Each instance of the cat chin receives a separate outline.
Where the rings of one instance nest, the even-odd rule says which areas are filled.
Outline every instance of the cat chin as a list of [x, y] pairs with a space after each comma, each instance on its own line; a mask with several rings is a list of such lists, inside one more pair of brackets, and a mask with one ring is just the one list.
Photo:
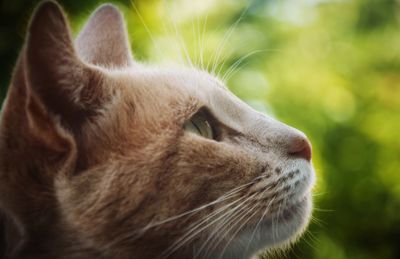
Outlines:
[[297, 159], [295, 160], [290, 162], [283, 166], [281, 166], [283, 170], [284, 174], [288, 174], [294, 171], [298, 173], [298, 177], [300, 177], [296, 179], [300, 179], [301, 185], [296, 187], [297, 188], [295, 201], [299, 201], [309, 193], [311, 193], [312, 187], [314, 186], [315, 182], [315, 172], [313, 166], [310, 162], [306, 161], [303, 159]]
[[266, 250], [269, 252], [279, 249], [285, 249], [299, 237], [305, 230], [308, 224], [312, 209], [311, 192], [297, 203], [291, 205], [286, 208], [278, 215], [273, 215], [258, 223], [251, 224], [246, 227], [238, 234], [236, 238], [231, 241], [229, 245], [225, 247], [223, 251], [217, 251], [209, 258], [228, 259], [247, 259], [261, 252]]

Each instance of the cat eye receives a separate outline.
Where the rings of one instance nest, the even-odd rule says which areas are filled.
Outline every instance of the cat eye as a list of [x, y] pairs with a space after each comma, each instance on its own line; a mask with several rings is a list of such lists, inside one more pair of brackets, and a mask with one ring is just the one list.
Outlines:
[[204, 114], [200, 112], [198, 112], [190, 119], [184, 123], [183, 128], [187, 131], [191, 132], [200, 136], [210, 139], [214, 139], [213, 129], [212, 128], [209, 122]]

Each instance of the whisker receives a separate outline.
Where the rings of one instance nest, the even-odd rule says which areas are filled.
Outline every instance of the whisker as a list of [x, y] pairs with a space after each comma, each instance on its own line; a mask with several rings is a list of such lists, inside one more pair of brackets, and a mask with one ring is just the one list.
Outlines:
[[[221, 78], [221, 74], [223, 69], [229, 58], [228, 57], [232, 56], [234, 52], [232, 49], [230, 52], [222, 57], [223, 62], [219, 66], [219, 68], [217, 72], [216, 71], [216, 76], [217, 78]], [[228, 69], [231, 67], [230, 65]]]
[[[246, 203], [248, 204], [245, 204], [240, 208], [235, 211], [225, 219], [223, 219], [222, 223], [221, 221], [215, 229], [218, 232], [210, 234], [210, 240], [208, 240], [208, 244], [209, 244], [205, 252], [204, 257], [207, 258], [208, 254], [212, 252], [226, 236], [234, 225], [232, 226], [232, 222], [233, 224], [235, 220], [236, 219], [248, 211], [249, 210], [245, 210], [252, 204], [250, 203]], [[226, 229], [228, 228], [228, 232]], [[228, 227], [230, 226], [231, 226], [231, 228]]]
[[239, 208], [229, 211], [229, 213], [226, 213], [225, 217], [221, 219], [219, 223], [217, 221], [215, 227], [212, 233], [209, 234], [207, 239], [206, 240], [198, 250], [194, 258], [193, 259], [197, 258], [201, 253], [201, 252], [204, 248], [208, 246], [203, 257], [207, 258], [207, 254], [211, 251], [210, 248], [212, 248], [212, 242], [209, 241], [213, 240], [218, 239], [219, 236], [218, 233], [223, 233], [224, 229], [230, 224], [228, 224], [231, 220], [233, 218], [237, 215], [242, 213], [244, 209], [248, 206], [245, 204], [240, 208]]
[[[169, 252], [167, 256], [168, 256], [181, 247], [186, 243], [191, 240], [203, 231], [212, 225], [216, 222], [217, 222], [222, 218], [223, 218], [228, 214], [233, 211], [239, 208], [249, 200], [255, 196], [255, 194], [247, 198], [245, 197], [244, 195], [240, 200], [244, 199], [242, 198], [246, 198], [246, 199], [237, 205], [232, 209], [230, 211], [226, 212], [210, 222], [204, 226], [200, 226], [204, 223], [208, 221], [209, 220], [204, 221], [197, 225], [189, 231], [181, 238], [178, 241], [174, 242], [179, 244], [177, 245], [172, 245], [174, 246], [178, 246], [173, 248], [173, 251]], [[198, 231], [197, 229], [200, 227], [201, 227]], [[209, 219], [209, 216], [208, 218], [205, 219]]]
[[[234, 62], [227, 70], [221, 80], [221, 81], [226, 82], [230, 79], [233, 74], [238, 66], [240, 66], [242, 62], [253, 55], [261, 52], [276, 51], [278, 50], [268, 49], [258, 49], [260, 50], [256, 50], [252, 51], [244, 56], [243, 56]], [[219, 72], [220, 73], [221, 69]]]
[[[228, 30], [224, 35], [222, 40], [221, 41], [213, 55], [211, 60], [209, 61], [212, 61], [212, 74], [214, 74], [216, 69], [217, 64], [219, 60], [222, 50], [225, 45], [227, 41], [236, 29], [238, 25], [245, 16], [247, 12], [251, 5], [251, 3], [250, 2], [242, 12], [236, 21], [232, 24]], [[209, 63], [207, 66], [207, 71], [209, 67]]]
[[[196, 255], [196, 257], [201, 253], [202, 249], [204, 249], [208, 243], [210, 241], [215, 238], [215, 234], [219, 232], [222, 233], [224, 229], [228, 224], [232, 218], [236, 216], [237, 214], [242, 212], [248, 205], [249, 204], [245, 204], [241, 207], [243, 208], [239, 208], [235, 211], [232, 211], [232, 214], [223, 219], [222, 222], [219, 223], [209, 235], [209, 236], [207, 239], [200, 248]], [[252, 195], [252, 197], [256, 196], [256, 193]]]
[[152, 223], [145, 227], [146, 230], [160, 225], [177, 219], [188, 215], [199, 211], [216, 204], [224, 201], [231, 198], [236, 195], [237, 195], [237, 191], [238, 192], [246, 187], [245, 185], [242, 189], [239, 189], [235, 192], [224, 195], [217, 199], [209, 203], [196, 208], [192, 210], [187, 211], [178, 215], [165, 219], [164, 220]]
[[[194, 20], [191, 21], [192, 27], [192, 36], [194, 40], [193, 39], [194, 45], [194, 49], [197, 50], [199, 48], [197, 38], [199, 38], [195, 35], [198, 35], [198, 32], [196, 33]], [[194, 51], [194, 58], [193, 56], [194, 62], [194, 66], [197, 68], [199, 65], [198, 51]], [[198, 24], [198, 18], [197, 16], [196, 21]], [[196, 28], [198, 27], [197, 25]]]
[[316, 235], [310, 230], [309, 229], [305, 232], [305, 236], [306, 238], [309, 237], [312, 243], [317, 245], [318, 246], [320, 242], [320, 241]]
[[323, 212], [335, 212], [335, 210], [329, 209], [323, 209], [315, 207], [313, 209], [314, 211]]
[[[186, 61], [181, 49], [182, 49], [181, 44], [179, 41], [176, 45], [174, 41], [170, 39], [172, 45], [175, 46], [174, 51], [178, 51], [177, 52], [179, 56], [180, 64], [185, 64]], [[163, 23], [163, 27], [165, 32], [169, 35], [173, 35], [175, 33], [172, 29], [168, 27], [166, 23]], [[177, 45], [179, 46], [176, 46]]]
[[205, 223], [221, 212], [227, 209], [232, 205], [242, 200], [245, 197], [243, 197], [221, 208], [218, 212], [218, 213], [213, 213], [213, 215], [210, 215], [203, 219], [198, 220], [201, 222], [192, 224], [194, 226], [189, 228], [189, 229], [181, 238], [174, 242], [171, 247], [166, 250], [161, 256], [161, 258], [166, 258], [181, 247], [186, 243], [195, 237], [204, 230], [226, 215], [228, 213], [226, 212], [224, 213], [217, 218], [213, 220], [209, 223], [204, 226], [201, 226]]
[[[259, 220], [256, 225], [253, 232], [252, 233], [247, 246], [246, 249], [247, 250], [248, 250], [251, 243], [258, 228], [260, 224], [264, 218], [265, 216], [269, 211], [270, 207], [275, 200], [276, 196], [274, 196], [268, 204]], [[263, 196], [266, 191], [265, 191], [262, 194]]]
[[138, 17], [150, 38], [153, 44], [160, 56], [163, 56], [163, 53], [159, 47], [159, 46], [156, 42], [152, 33], [148, 27], [144, 19], [140, 13], [140, 12], [133, 0], [130, 0], [130, 2], [136, 13]]
[[[184, 54], [186, 59], [186, 62], [192, 67], [194, 67], [193, 63], [190, 56], [185, 42], [181, 34], [178, 29], [175, 19], [173, 19], [171, 15], [168, 15], [168, 17], [170, 21], [173, 26], [174, 32], [175, 32], [175, 36], [179, 42], [181, 49], [183, 49]], [[171, 13], [171, 9], [169, 3], [168, 5], [168, 0], [164, 0], [163, 2], [166, 7], [167, 11], [168, 9], [167, 13], [169, 14]]]
[[204, 70], [205, 70], [204, 63], [204, 56], [205, 40], [206, 30], [208, 19], [208, 15], [207, 13], [205, 20], [202, 30], [201, 37], [200, 57], [201, 69]]
[[[281, 209], [285, 207], [286, 205], [287, 200], [285, 196], [283, 200], [280, 204], [279, 202], [278, 210], [276, 216], [277, 222], [276, 222], [277, 224], [275, 225], [279, 226], [280, 224], [279, 222], [281, 214]], [[275, 232], [274, 232], [276, 236], [275, 235], [276, 239], [278, 239], [279, 231], [278, 233], [279, 229], [277, 228], [275, 228]]]
[[315, 242], [316, 241], [312, 239], [312, 233], [308, 231], [306, 233], [307, 235], [308, 233], [311, 239], [311, 241], [310, 243], [305, 236], [302, 240], [313, 249], [315, 250], [313, 251], [317, 251], [318, 248], [313, 244], [311, 242]]
[[[256, 181], [266, 176], [262, 175], [255, 178], [251, 181], [249, 182], [236, 187], [228, 191], [224, 194], [218, 198], [211, 202], [200, 206], [196, 208], [182, 213], [156, 222], [151, 222], [145, 227], [141, 229], [135, 231], [135, 235], [141, 232], [142, 234], [149, 229], [169, 222], [183, 217], [185, 216], [189, 216], [191, 214], [196, 213], [204, 209], [214, 205], [221, 202], [228, 200], [239, 194], [239, 192]], [[211, 215], [214, 213], [218, 213], [221, 208], [216, 211], [214, 211]], [[232, 206], [232, 203], [228, 204]], [[129, 234], [132, 235], [134, 234]]]
[[[234, 197], [235, 196], [243, 189], [250, 184], [256, 180], [253, 180], [253, 181], [242, 185], [235, 188], [229, 191], [215, 200], [208, 204], [206, 204], [194, 209], [175, 216], [165, 219], [161, 221], [150, 223], [145, 227], [141, 229], [137, 230], [115, 240], [111, 243], [109, 245], [111, 246], [117, 243], [122, 242], [125, 240], [133, 239], [134, 238], [136, 239], [143, 235], [145, 232], [151, 228], [158, 226], [185, 216], [198, 212], [205, 208]], [[227, 206], [234, 204], [236, 201], [229, 203]], [[216, 212], [219, 213], [218, 209]], [[223, 209], [224, 207], [220, 208]]]
[[[218, 258], [218, 259], [222, 258], [222, 257], [232, 241], [236, 236], [241, 229], [259, 212], [259, 209], [257, 207], [258, 204], [256, 203], [251, 210], [248, 210], [241, 218], [237, 220], [237, 223], [232, 226], [232, 228], [227, 231], [229, 233], [233, 228], [237, 226], [237, 225], [243, 218], [247, 217], [247, 218], [237, 229], [231, 236], [231, 237], [226, 244], [223, 249]], [[254, 211], [253, 210], [255, 211], [249, 216], [248, 216], [250, 212]]]
[[320, 227], [326, 227], [326, 223], [319, 219], [313, 216], [311, 216], [311, 220], [310, 218], [311, 222], [312, 222], [319, 226]]
[[[190, 211], [185, 212], [179, 215], [174, 216], [170, 218], [168, 218], [162, 221], [162, 222], [167, 221], [167, 222], [178, 218], [182, 216], [184, 216], [190, 213], [199, 211], [215, 204], [226, 200], [230, 198], [231, 195], [236, 194], [240, 191], [244, 189], [246, 187], [252, 184], [256, 181], [266, 176], [262, 175], [255, 178], [251, 181], [242, 185], [238, 186], [227, 192], [226, 193], [215, 200], [207, 204], [201, 206]], [[156, 225], [163, 224], [160, 222], [152, 223], [153, 224], [158, 224]]]
[[313, 192], [312, 195], [314, 197], [322, 196], [327, 194], [327, 192], [323, 192], [317, 193]]

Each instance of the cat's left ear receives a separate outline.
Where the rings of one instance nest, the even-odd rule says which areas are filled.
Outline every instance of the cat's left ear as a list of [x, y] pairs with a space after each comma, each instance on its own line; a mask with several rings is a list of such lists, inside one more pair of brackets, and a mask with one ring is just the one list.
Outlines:
[[[28, 33], [22, 59], [23, 63], [22, 73], [25, 78], [27, 101], [25, 108], [29, 123], [36, 138], [50, 146], [56, 142], [47, 143], [50, 135], [60, 135], [57, 125], [61, 125], [72, 132], [77, 132], [86, 121], [102, 106], [106, 93], [102, 86], [103, 74], [97, 69], [87, 65], [79, 59], [74, 48], [68, 22], [61, 7], [55, 1], [45, 1], [39, 5], [33, 16], [28, 29]], [[14, 101], [20, 100], [22, 96], [16, 95]]]
[[86, 24], [76, 39], [75, 43], [78, 54], [83, 60], [89, 63], [105, 67], [123, 67], [133, 65], [133, 60], [130, 48], [127, 31], [122, 13], [114, 6], [110, 4], [104, 4], [97, 9], [91, 16]]

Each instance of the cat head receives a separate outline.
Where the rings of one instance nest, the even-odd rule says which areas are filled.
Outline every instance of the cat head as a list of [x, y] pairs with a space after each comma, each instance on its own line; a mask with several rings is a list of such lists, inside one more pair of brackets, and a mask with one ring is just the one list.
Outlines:
[[2, 180], [0, 206], [15, 221], [26, 238], [25, 246], [34, 240], [54, 240], [67, 253], [72, 246], [75, 254], [91, 251], [106, 258], [186, 258], [193, 255], [203, 258], [226, 258], [250, 256], [261, 249], [281, 246], [294, 240], [306, 228], [311, 212], [311, 187], [314, 181], [310, 144], [303, 133], [254, 110], [231, 93], [223, 82], [204, 71], [192, 68], [151, 66], [139, 63], [132, 56], [122, 15], [113, 5], [103, 5], [95, 11], [74, 42], [71, 37], [69, 26], [60, 6], [53, 2], [44, 2], [37, 9], [29, 25], [27, 39], [16, 67], [8, 95], [3, 108], [0, 129], [0, 163]]

